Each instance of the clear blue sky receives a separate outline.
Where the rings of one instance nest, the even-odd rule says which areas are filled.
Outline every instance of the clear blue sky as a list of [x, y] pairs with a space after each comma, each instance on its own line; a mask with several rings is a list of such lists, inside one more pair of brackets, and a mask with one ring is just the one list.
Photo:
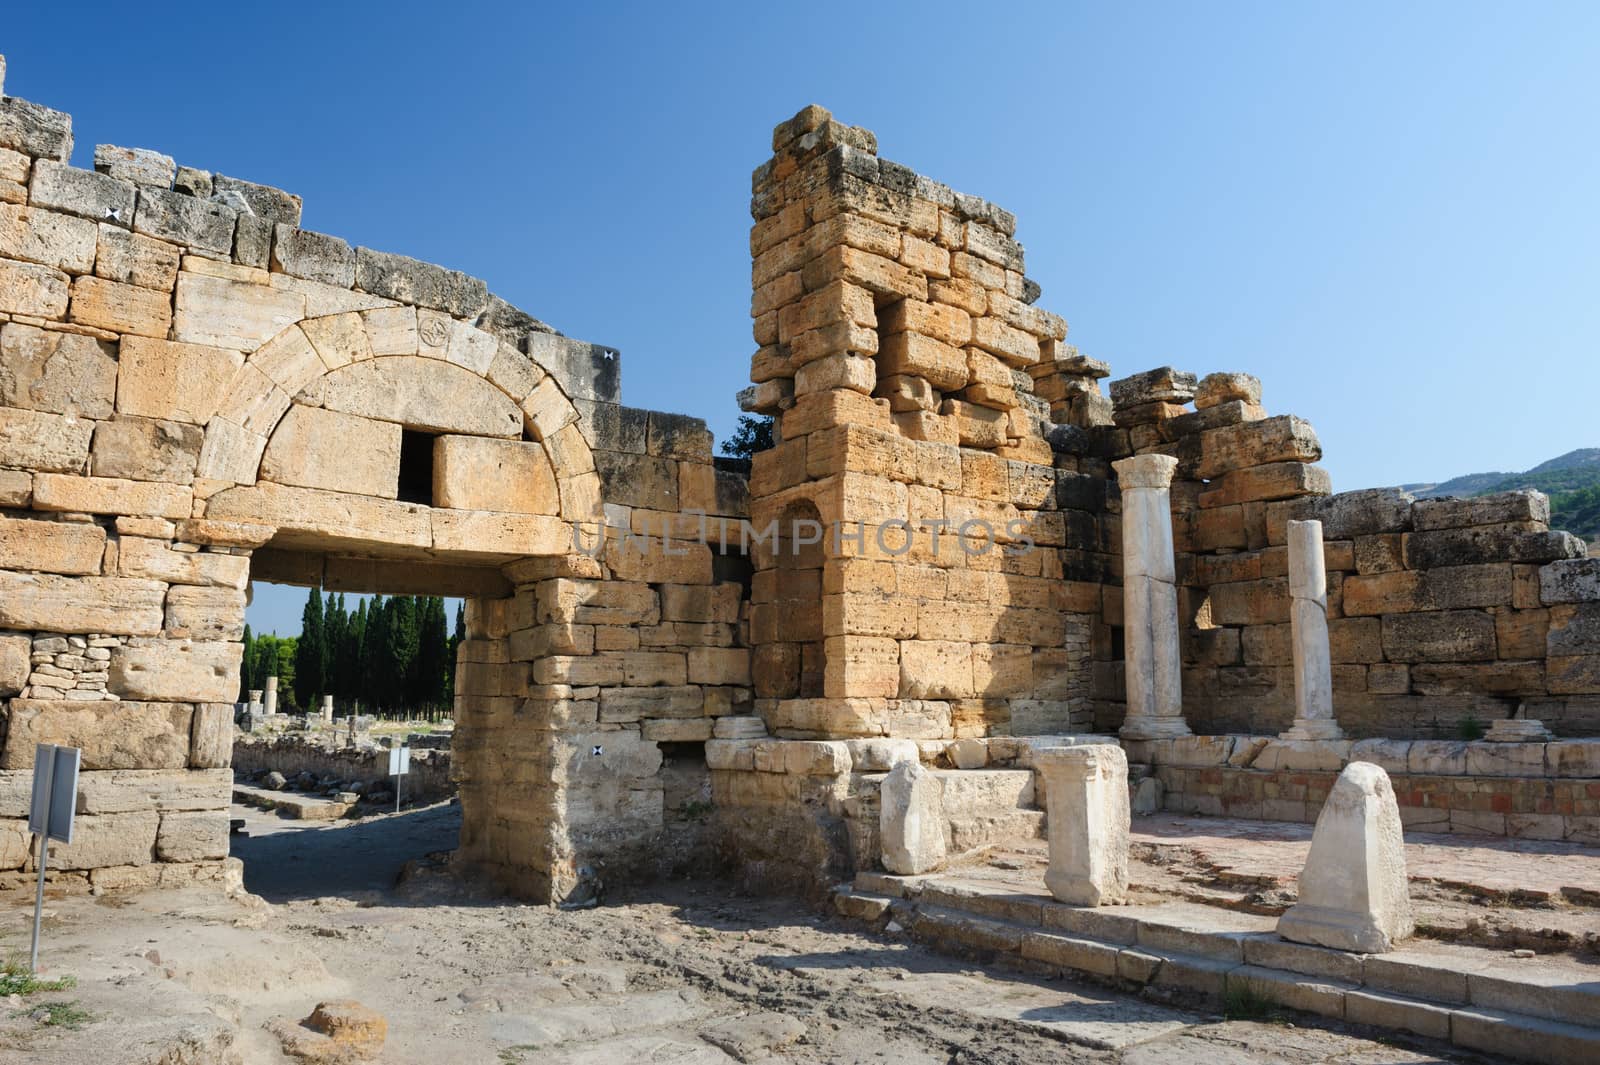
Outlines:
[[124, 5], [14, 5], [0, 35], [9, 92], [74, 113], [80, 166], [98, 141], [162, 149], [183, 163], [282, 186], [305, 196], [305, 226], [479, 274], [501, 295], [567, 333], [621, 348], [625, 402], [703, 415], [722, 439], [738, 416], [731, 396], [748, 378], [748, 172], [768, 156], [770, 126], [812, 101], [878, 133], [882, 155], [1012, 209], [1045, 305], [1070, 321], [1072, 341], [1124, 374], [1164, 364], [1261, 375], [1269, 411], [1301, 413], [1318, 427], [1337, 490], [1528, 466], [1576, 447], [1600, 446], [1594, 392], [1600, 381], [1600, 5], [1447, 3], [956, 4], [541, 5], [460, 1], [441, 4], [209, 6], [200, 17], [135, 18]]

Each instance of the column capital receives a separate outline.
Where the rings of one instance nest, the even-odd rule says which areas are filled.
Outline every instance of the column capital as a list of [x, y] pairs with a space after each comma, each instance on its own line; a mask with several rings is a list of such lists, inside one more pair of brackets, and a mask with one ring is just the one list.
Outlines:
[[1178, 460], [1172, 456], [1151, 453], [1113, 461], [1112, 466], [1118, 477], [1120, 489], [1141, 488], [1168, 489], [1178, 466]]

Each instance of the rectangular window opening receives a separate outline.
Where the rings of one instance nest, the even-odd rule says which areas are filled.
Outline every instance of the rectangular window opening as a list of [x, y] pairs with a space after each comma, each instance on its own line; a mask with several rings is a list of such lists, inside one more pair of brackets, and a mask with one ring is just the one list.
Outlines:
[[433, 506], [433, 464], [435, 435], [405, 428], [402, 433], [397, 499], [403, 502]]

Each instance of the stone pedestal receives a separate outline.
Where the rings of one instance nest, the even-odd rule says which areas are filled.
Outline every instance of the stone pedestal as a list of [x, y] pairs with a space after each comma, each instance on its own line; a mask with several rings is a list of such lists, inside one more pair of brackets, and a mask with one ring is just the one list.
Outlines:
[[889, 872], [900, 875], [914, 875], [933, 871], [943, 866], [946, 856], [941, 783], [933, 774], [916, 761], [903, 761], [895, 765], [883, 782], [880, 791], [880, 831], [883, 867]]
[[263, 706], [265, 715], [269, 717], [277, 713], [278, 693], [278, 676], [271, 676], [266, 679], [265, 684]]
[[1330, 647], [1327, 618], [1327, 589], [1321, 521], [1291, 521], [1287, 527], [1289, 588], [1291, 597], [1291, 621], [1296, 702], [1296, 718], [1291, 728], [1282, 734], [1282, 738], [1296, 740], [1331, 740], [1344, 738], [1334, 716]]
[[1299, 902], [1280, 918], [1276, 931], [1285, 939], [1359, 953], [1383, 953], [1415, 930], [1409, 900], [1401, 822], [1391, 783], [1383, 768], [1367, 762], [1353, 762], [1340, 774], [1318, 818], [1308, 859], [1299, 880]]
[[1035, 752], [1034, 766], [1042, 777], [1046, 794], [1049, 859], [1045, 884], [1056, 899], [1073, 905], [1096, 906], [1126, 901], [1130, 819], [1126, 755], [1115, 745], [1086, 745], [1077, 747], [1047, 748]]
[[1178, 612], [1170, 504], [1170, 484], [1178, 462], [1170, 456], [1150, 454], [1113, 462], [1121, 487], [1124, 615], [1124, 648], [1127, 708], [1120, 736], [1133, 740], [1168, 738], [1191, 734], [1182, 717], [1181, 666]]

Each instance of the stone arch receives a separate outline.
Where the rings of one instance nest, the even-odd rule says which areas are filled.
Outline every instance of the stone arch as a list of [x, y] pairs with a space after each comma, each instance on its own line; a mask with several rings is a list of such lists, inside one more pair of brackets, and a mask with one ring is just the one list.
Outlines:
[[[600, 482], [589, 446], [580, 429], [578, 412], [553, 376], [527, 355], [468, 322], [409, 306], [389, 306], [310, 317], [288, 325], [247, 357], [207, 425], [196, 476], [211, 483], [206, 516], [248, 520], [253, 503], [240, 490], [263, 483], [263, 463], [270, 441], [306, 409], [370, 418], [412, 428], [503, 441], [533, 440], [540, 445], [558, 500], [546, 523], [530, 522], [536, 533], [528, 553], [562, 553], [571, 542], [570, 525], [601, 522]], [[407, 546], [430, 547], [418, 533], [397, 534]], [[270, 525], [274, 507], [263, 505], [259, 519]]]

